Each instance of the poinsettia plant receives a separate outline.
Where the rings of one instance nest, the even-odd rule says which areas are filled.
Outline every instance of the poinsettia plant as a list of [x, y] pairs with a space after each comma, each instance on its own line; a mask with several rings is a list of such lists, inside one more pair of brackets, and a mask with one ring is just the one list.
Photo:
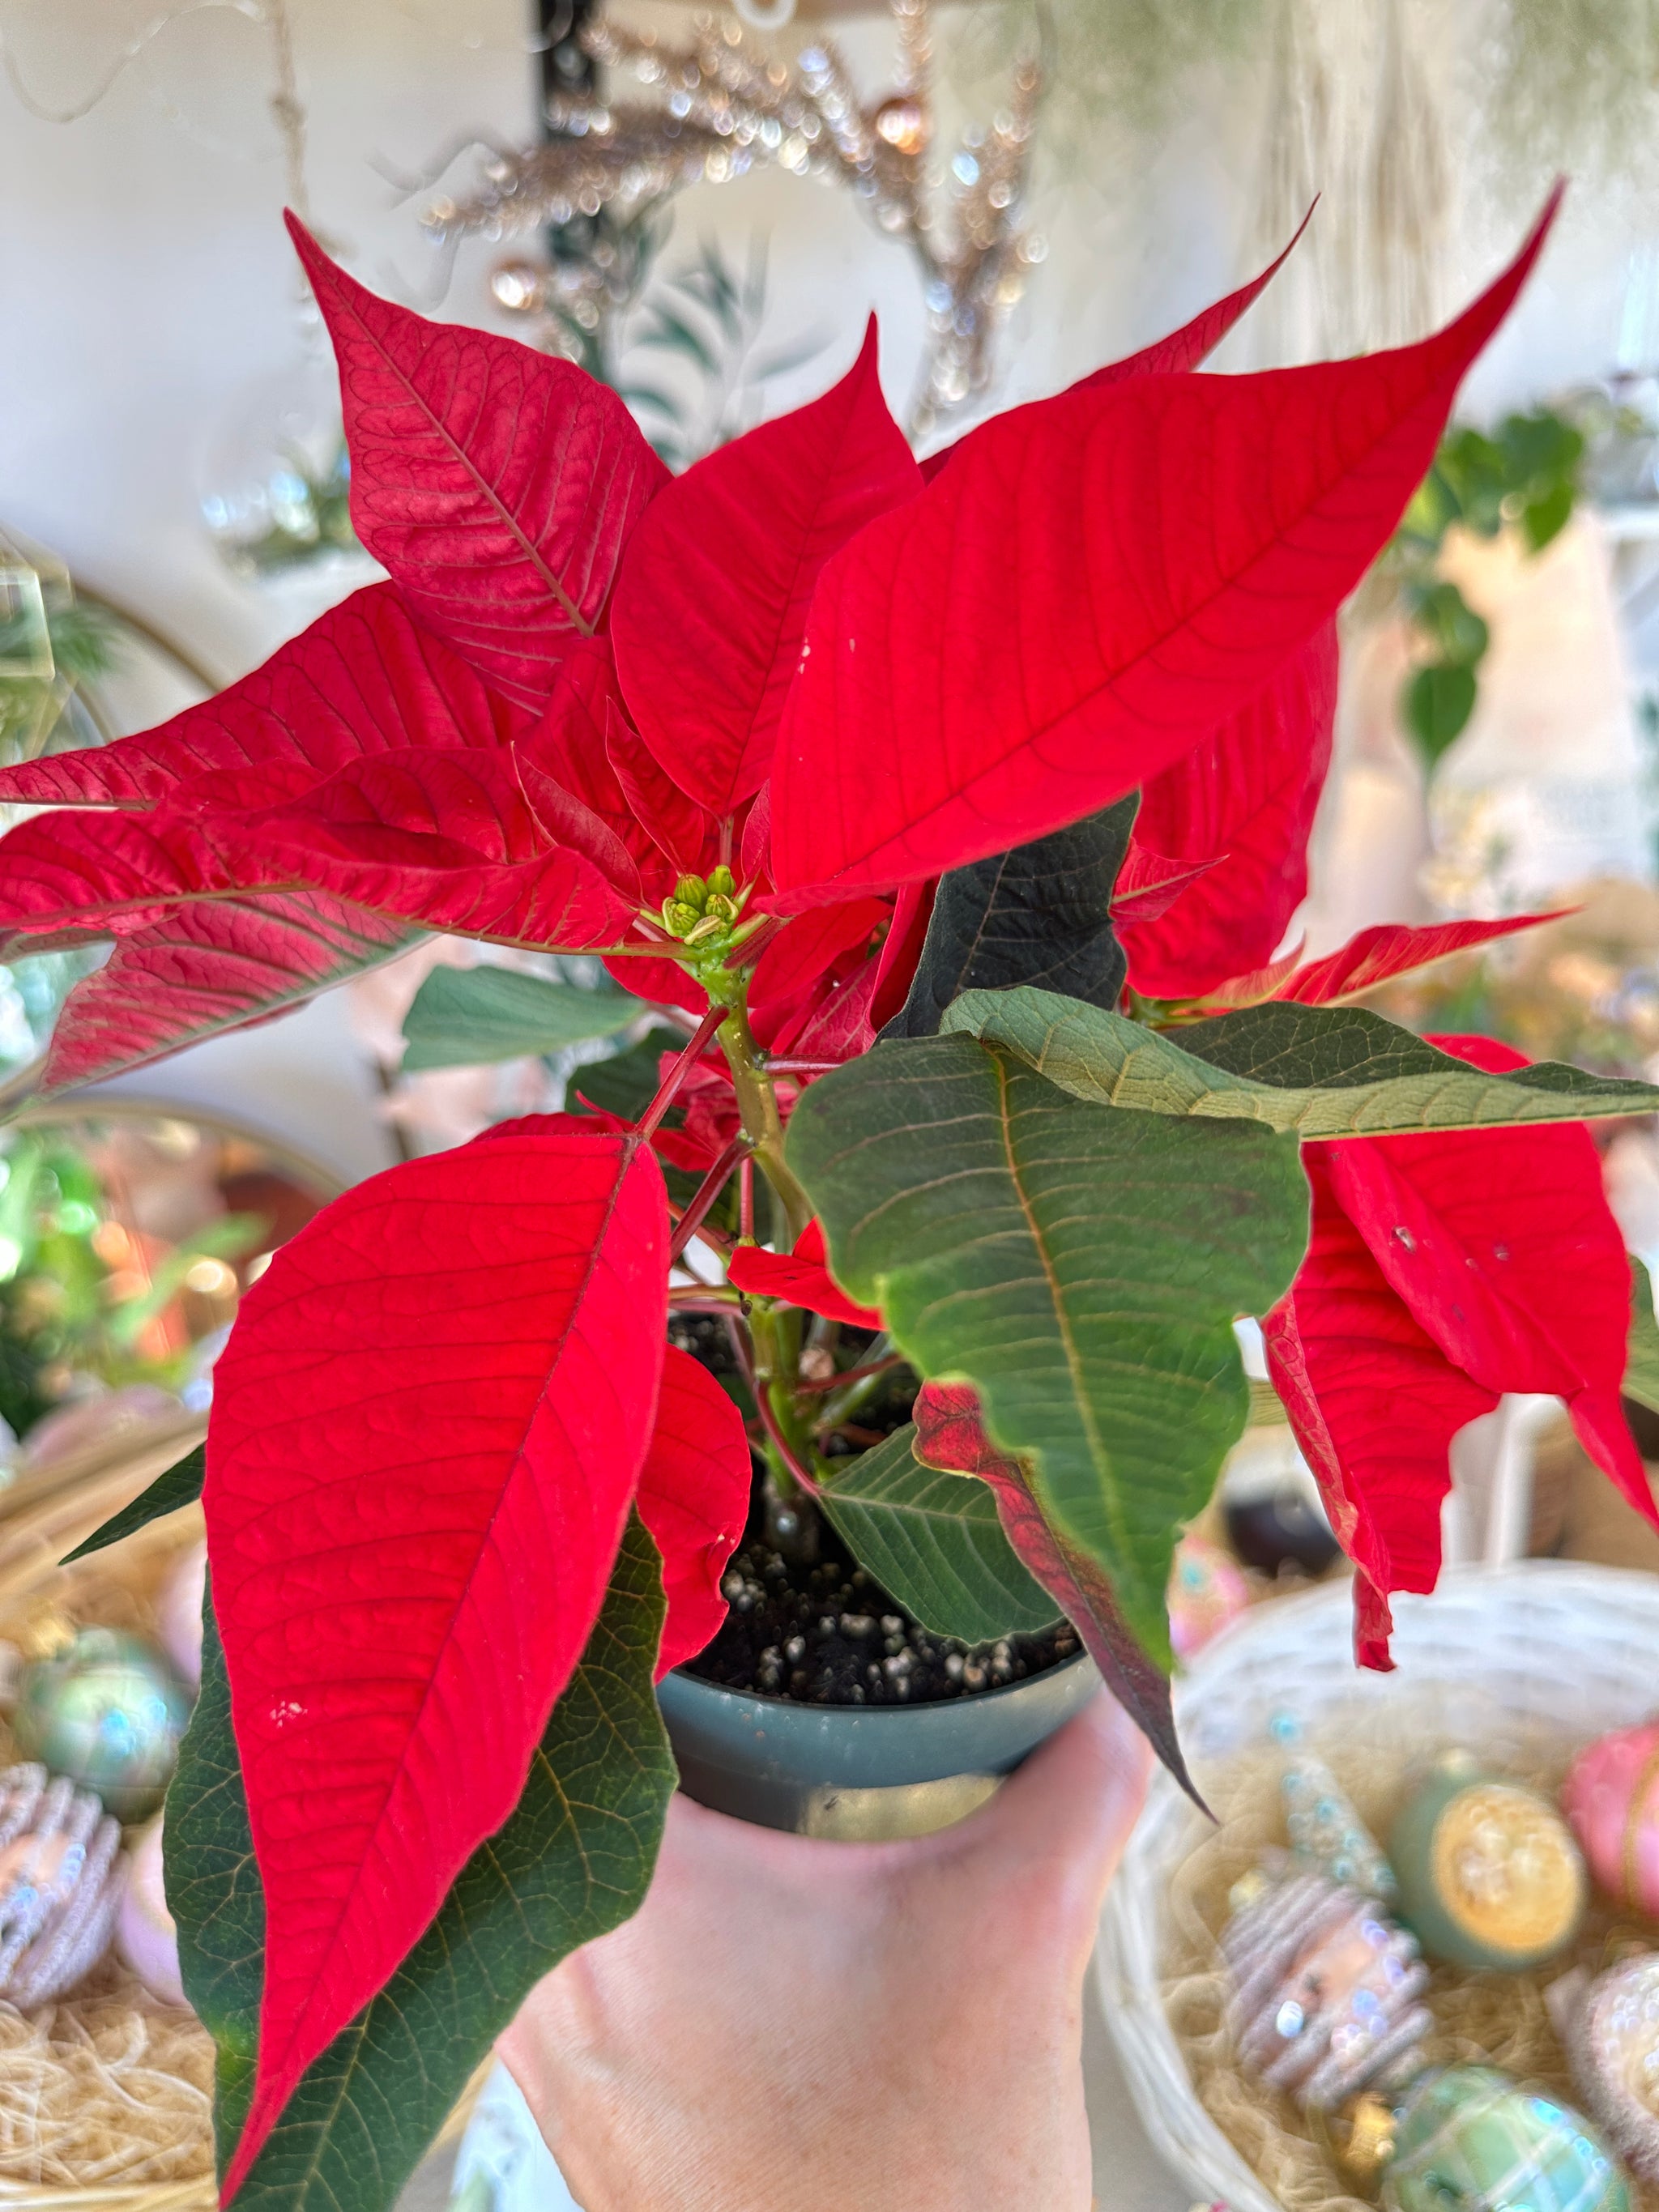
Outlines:
[[[1506, 274], [1448, 329], [1401, 351], [1255, 377], [1194, 374], [1266, 277], [1161, 343], [918, 464], [883, 404], [873, 335], [833, 390], [670, 478], [615, 397], [570, 365], [378, 300], [295, 234], [339, 356], [356, 531], [388, 571], [218, 698], [139, 737], [0, 772], [0, 797], [46, 806], [5, 839], [0, 910], [15, 950], [107, 939], [113, 951], [68, 1002], [43, 1077], [57, 1091], [278, 1012], [436, 932], [604, 958], [615, 988], [586, 995], [592, 1035], [653, 1009], [668, 1030], [639, 1099], [515, 1120], [351, 1189], [292, 1240], [247, 1295], [218, 1372], [205, 1462], [169, 1474], [104, 1538], [202, 1488], [212, 1571], [203, 1694], [167, 1811], [167, 1870], [187, 1990], [217, 2039], [223, 2193], [256, 2207], [386, 2206], [531, 1982], [643, 1894], [672, 1777], [652, 1680], [709, 1643], [757, 1472], [779, 1525], [821, 1511], [919, 1621], [973, 1639], [1061, 1611], [1173, 1767], [1164, 1598], [1173, 1545], [1248, 1418], [1236, 1322], [1263, 1322], [1274, 1380], [1358, 1571], [1362, 1655], [1385, 1664], [1389, 1593], [1432, 1585], [1450, 1436], [1506, 1389], [1558, 1392], [1591, 1452], [1645, 1511], [1650, 1495], [1619, 1406], [1632, 1285], [1583, 1119], [1652, 1108], [1659, 1094], [1458, 1038], [1421, 1040], [1350, 1001], [1382, 979], [1520, 923], [1376, 930], [1317, 963], [1276, 957], [1306, 884], [1305, 849], [1330, 750], [1337, 609], [1385, 542], [1431, 459], [1458, 384], [1536, 258], [1548, 216]], [[487, 969], [443, 983], [451, 1016], [518, 1038], [576, 1034], [561, 986]], [[837, 1452], [865, 1389], [900, 1365], [916, 1389], [914, 1419], [873, 1450]], [[677, 1312], [725, 1328], [740, 1374], [735, 1397], [668, 1335]]]

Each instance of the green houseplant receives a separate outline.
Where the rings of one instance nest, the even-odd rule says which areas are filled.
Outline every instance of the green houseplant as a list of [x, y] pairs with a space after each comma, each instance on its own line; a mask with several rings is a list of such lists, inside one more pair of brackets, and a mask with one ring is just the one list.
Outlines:
[[[51, 806], [9, 836], [0, 914], [20, 943], [114, 941], [60, 1022], [45, 1082], [65, 1086], [291, 1005], [434, 929], [604, 957], [617, 986], [676, 1024], [641, 1091], [507, 1124], [349, 1191], [287, 1245], [247, 1297], [219, 1370], [204, 1485], [213, 1579], [204, 1692], [167, 1808], [168, 1880], [187, 1988], [222, 2051], [217, 2115], [227, 2199], [268, 2206], [386, 2205], [530, 1983], [642, 1895], [672, 1774], [652, 1682], [724, 1632], [727, 1564], [747, 1521], [801, 1550], [820, 1509], [941, 1633], [969, 1579], [977, 1632], [1006, 1601], [1062, 1613], [1172, 1765], [1164, 1591], [1172, 1544], [1247, 1417], [1234, 1320], [1263, 1317], [1277, 1383], [1357, 1565], [1361, 1656], [1386, 1664], [1388, 1592], [1432, 1584], [1449, 1435], [1505, 1389], [1557, 1390], [1613, 1479], [1648, 1495], [1619, 1407], [1632, 1287], [1583, 1118], [1650, 1109], [1659, 1093], [1455, 1039], [1428, 1043], [1345, 1001], [1486, 927], [1376, 931], [1321, 963], [1278, 959], [1328, 751], [1337, 606], [1382, 546], [1431, 460], [1461, 375], [1503, 316], [1542, 243], [1542, 225], [1510, 270], [1446, 331], [1400, 353], [1248, 379], [1191, 374], [1259, 284], [1143, 354], [917, 464], [882, 404], [872, 340], [831, 392], [669, 478], [614, 397], [571, 366], [379, 301], [295, 234], [339, 352], [357, 533], [390, 571], [217, 700], [120, 744], [5, 770], [0, 796]], [[914, 1413], [861, 1457], [859, 1413], [902, 1382]], [[203, 1486], [187, 1463], [120, 1520], [125, 1528]], [[571, 1034], [569, 1002], [550, 984], [528, 1017]], [[684, 1268], [693, 1237], [726, 1260], [723, 1281]], [[925, 1493], [932, 1553], [902, 1553]], [[694, 1321], [731, 1351], [728, 1390]]]

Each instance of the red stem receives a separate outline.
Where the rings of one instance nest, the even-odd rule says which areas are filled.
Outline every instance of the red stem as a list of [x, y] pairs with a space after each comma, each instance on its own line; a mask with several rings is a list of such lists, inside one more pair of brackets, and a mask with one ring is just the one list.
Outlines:
[[754, 1367], [751, 1346], [741, 1312], [726, 1308], [724, 1311], [728, 1336], [741, 1373], [752, 1396], [758, 1398], [759, 1395]]
[[795, 1386], [799, 1394], [825, 1394], [855, 1382], [885, 1372], [905, 1363], [902, 1355], [894, 1354], [876, 1362], [832, 1376], [822, 1381], [801, 1381]]
[[751, 966], [762, 952], [780, 933], [784, 926], [786, 918], [775, 915], [763, 917], [760, 926], [738, 946], [744, 965]]
[[703, 1050], [732, 1010], [726, 1007], [712, 1006], [664, 1078], [657, 1093], [635, 1129], [637, 1137], [647, 1141], [655, 1131]]
[[768, 1073], [775, 1074], [821, 1074], [832, 1072], [845, 1063], [840, 1061], [821, 1060], [782, 1057], [768, 1059], [765, 1064]]
[[757, 1389], [753, 1391], [757, 1407], [768, 1436], [790, 1474], [806, 1494], [817, 1498], [820, 1493], [820, 1486], [801, 1462], [778, 1422], [769, 1401], [769, 1391]]
[[739, 1234], [741, 1242], [750, 1243], [755, 1243], [754, 1226], [754, 1177], [753, 1156], [750, 1152], [743, 1158], [739, 1172]]
[[668, 1253], [669, 1265], [674, 1265], [722, 1193], [738, 1162], [748, 1153], [748, 1139], [740, 1132], [730, 1140], [692, 1197], [680, 1218]]

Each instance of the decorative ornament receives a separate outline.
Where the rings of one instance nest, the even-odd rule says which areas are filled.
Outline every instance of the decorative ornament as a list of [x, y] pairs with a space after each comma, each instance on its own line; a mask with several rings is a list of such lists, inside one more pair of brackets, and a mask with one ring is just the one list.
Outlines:
[[1652, 1917], [1659, 1917], [1659, 1723], [1651, 1723], [1606, 1735], [1581, 1751], [1571, 1766], [1560, 1795], [1563, 1808], [1598, 1884], [1614, 1901]]
[[1267, 2081], [1309, 2111], [1328, 2112], [1373, 2082], [1386, 2085], [1413, 2069], [1419, 2045], [1432, 2024], [1430, 2012], [1418, 2000], [1428, 1978], [1413, 1937], [1391, 1920], [1373, 1898], [1328, 1880], [1322, 1873], [1269, 1869], [1240, 1884], [1222, 1946], [1237, 1983], [1232, 2013], [1241, 2057]]
[[[1583, 1989], [1569, 1991], [1557, 2022], [1572, 2064], [1575, 2081], [1589, 2112], [1605, 2130], [1614, 2149], [1636, 2174], [1648, 2181], [1659, 2182], [1659, 1956], [1643, 1954], [1628, 1959], [1590, 1981], [1582, 1970], [1562, 1982], [1583, 1981]], [[1551, 1987], [1552, 2011], [1563, 1983]]]
[[171, 1666], [157, 1650], [137, 1638], [101, 1627], [82, 1630], [66, 1653], [31, 1666], [21, 1683], [11, 1727], [19, 1749], [57, 1774], [96, 1793], [108, 1811], [122, 1822], [143, 1819], [158, 1808], [176, 1762], [178, 1746], [189, 1717], [190, 1701]]
[[115, 1942], [119, 1955], [153, 1996], [163, 2002], [182, 2006], [187, 2002], [179, 1972], [176, 1924], [166, 1900], [163, 1869], [162, 1818], [159, 1814], [145, 1829], [132, 1849], [127, 1881], [120, 1902], [115, 1925]]
[[21, 2010], [45, 2002], [64, 1991], [89, 1970], [106, 1949], [122, 1887], [118, 1826], [93, 1795], [62, 1778], [51, 1780], [40, 1765], [24, 1764], [0, 1771], [0, 1993]]
[[1495, 2068], [1469, 2065], [1431, 2071], [1414, 2083], [1395, 2118], [1395, 2151], [1383, 2179], [1382, 2201], [1389, 2212], [1629, 2212], [1629, 2189], [1613, 2158], [1586, 2120], [1569, 2106], [1518, 2085]]
[[930, 140], [932, 125], [929, 112], [919, 100], [910, 96], [898, 96], [884, 101], [874, 112], [873, 125], [877, 137], [902, 156], [915, 157], [925, 150]]
[[1395, 1822], [1389, 1854], [1399, 1884], [1401, 1911], [1431, 1957], [1471, 1969], [1522, 1971], [1546, 1962], [1570, 1944], [1582, 1921], [1589, 1889], [1584, 1864], [1569, 1827], [1546, 1797], [1520, 1784], [1479, 1775], [1465, 1758], [1443, 1763], [1407, 1802]]
[[1280, 1778], [1290, 1841], [1297, 1861], [1312, 1865], [1336, 1882], [1357, 1889], [1391, 1906], [1398, 1899], [1399, 1886], [1387, 1856], [1360, 1817], [1353, 1803], [1325, 1763], [1313, 1756], [1297, 1753]]
[[[662, 90], [660, 105], [556, 95], [546, 103], [552, 137], [524, 152], [491, 151], [475, 194], [432, 203], [422, 221], [429, 234], [446, 246], [473, 233], [500, 240], [611, 212], [617, 230], [629, 234], [688, 184], [726, 181], [763, 165], [845, 185], [867, 209], [879, 230], [908, 247], [922, 277], [929, 336], [921, 385], [908, 428], [918, 441], [992, 381], [994, 340], [1047, 249], [1024, 225], [1023, 210], [1041, 80], [1035, 61], [1017, 63], [1009, 100], [988, 125], [968, 131], [938, 181], [922, 161], [934, 139], [929, 0], [890, 0], [902, 50], [897, 83], [879, 102], [862, 102], [840, 55], [827, 40], [807, 46], [792, 70], [756, 44], [746, 20], [700, 15], [684, 46], [598, 19], [582, 34], [593, 60]], [[520, 258], [495, 273], [496, 301], [537, 320], [536, 337], [551, 351], [570, 352], [569, 321], [592, 331], [633, 295], [645, 263], [611, 238], [592, 255], [542, 270]]]
[[1387, 2100], [1371, 2092], [1363, 2093], [1346, 2111], [1340, 2139], [1334, 2146], [1339, 2164], [1346, 2175], [1368, 2189], [1373, 2185], [1395, 2151], [1398, 2124], [1395, 2110]]
[[1190, 1534], [1182, 1537], [1176, 1549], [1167, 1594], [1171, 1644], [1178, 1658], [1188, 1661], [1249, 1607], [1249, 1589], [1235, 1561], [1218, 1547]]
[[1228, 1457], [1219, 1492], [1228, 1542], [1243, 1564], [1274, 1577], [1288, 1565], [1312, 1577], [1322, 1574], [1336, 1560], [1340, 1550], [1319, 1498], [1317, 1486], [1287, 1425], [1282, 1424], [1249, 1430]]

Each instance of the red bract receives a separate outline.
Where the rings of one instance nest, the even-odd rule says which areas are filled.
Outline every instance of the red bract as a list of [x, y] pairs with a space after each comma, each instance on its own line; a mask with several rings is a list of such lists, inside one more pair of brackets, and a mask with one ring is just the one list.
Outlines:
[[1201, 872], [1151, 926], [1114, 903], [1133, 989], [1154, 999], [1194, 996], [1274, 951], [1307, 890], [1307, 844], [1328, 765], [1336, 699], [1337, 647], [1334, 623], [1327, 623], [1281, 668], [1260, 697], [1144, 787], [1131, 848]]
[[667, 475], [618, 398], [570, 364], [484, 332], [433, 324], [368, 292], [338, 269], [291, 216], [289, 226], [335, 343], [352, 465], [350, 511], [358, 538], [391, 574], [406, 605], [428, 629], [447, 639], [500, 693], [532, 708], [546, 698], [568, 641], [595, 628], [630, 532]]
[[857, 362], [846, 378], [822, 398], [715, 451], [671, 484], [641, 524], [619, 583], [611, 620], [623, 691], [643, 736], [665, 773], [714, 814], [724, 815], [757, 790], [769, 775], [778, 724], [799, 656], [811, 592], [825, 559], [868, 521], [921, 490], [921, 472], [881, 396], [873, 318]]
[[[413, 746], [499, 748], [531, 726], [531, 718], [488, 689], [465, 661], [415, 621], [394, 586], [383, 583], [358, 591], [234, 686], [148, 732], [95, 750], [51, 757], [0, 769], [0, 799], [42, 804], [192, 808], [199, 804], [199, 779], [215, 771], [233, 771], [238, 781], [223, 793], [228, 803], [251, 807], [303, 787], [359, 757]], [[278, 773], [283, 787], [274, 793], [252, 770]]]
[[750, 1499], [750, 1457], [742, 1416], [713, 1376], [688, 1354], [671, 1346], [665, 1352], [654, 1430], [639, 1478], [639, 1512], [664, 1559], [664, 1584], [669, 1608], [656, 1671], [660, 1677], [702, 1650], [718, 1631], [726, 1613], [720, 1578], [744, 1529]]
[[641, 1146], [560, 1118], [509, 1126], [467, 1147], [390, 1170], [347, 1193], [286, 1245], [247, 1297], [221, 1365], [210, 1432], [205, 1501], [214, 1585], [270, 1931], [254, 2100], [225, 2185], [234, 2191], [304, 2069], [381, 1986], [420, 1934], [471, 1851], [514, 1809], [532, 1750], [593, 1624], [654, 1425], [665, 1316], [666, 1209], [659, 1170]]
[[857, 1304], [835, 1283], [827, 1266], [823, 1233], [816, 1219], [804, 1230], [789, 1255], [775, 1254], [752, 1245], [740, 1245], [730, 1258], [727, 1273], [730, 1283], [750, 1296], [782, 1299], [830, 1318], [877, 1330], [883, 1325], [879, 1311]]
[[772, 871], [780, 890], [802, 903], [921, 877], [1048, 832], [1144, 785], [1262, 690], [1279, 667], [1325, 623], [1374, 557], [1427, 466], [1461, 377], [1506, 312], [1542, 243], [1541, 225], [1508, 272], [1457, 321], [1423, 344], [1361, 359], [1247, 378], [1141, 377], [1018, 409], [979, 431], [921, 496], [871, 524], [824, 567], [806, 630], [805, 658], [786, 711], [774, 773]]
[[1362, 931], [1342, 949], [1319, 960], [1300, 964], [1295, 954], [1249, 974], [1241, 975], [1205, 994], [1206, 1006], [1220, 1011], [1276, 999], [1309, 1005], [1333, 1005], [1364, 994], [1385, 981], [1454, 954], [1559, 918], [1571, 908], [1492, 920], [1460, 921], [1417, 927], [1386, 923]]
[[[1300, 240], [1313, 213], [1312, 207], [1284, 250], [1258, 276], [1203, 311], [1191, 321], [1131, 356], [1105, 366], [1082, 378], [1073, 389], [1103, 387], [1142, 375], [1177, 374], [1195, 369], [1221, 343], [1267, 286]], [[929, 482], [968, 440], [963, 439], [933, 453], [921, 464], [924, 476]]]
[[[1304, 1148], [1315, 1200], [1311, 1244], [1295, 1285], [1267, 1324], [1270, 1371], [1326, 1496], [1338, 1534], [1379, 1591], [1432, 1589], [1439, 1565], [1439, 1509], [1449, 1480], [1447, 1449], [1455, 1431], [1509, 1391], [1561, 1395], [1584, 1448], [1647, 1517], [1657, 1519], [1645, 1474], [1620, 1407], [1631, 1280], [1622, 1239], [1605, 1199], [1595, 1146], [1582, 1125], [1346, 1141]], [[1489, 1072], [1526, 1066], [1524, 1057], [1486, 1038], [1438, 1037], [1432, 1042]]]
[[119, 937], [106, 963], [74, 988], [53, 1031], [41, 1088], [49, 1091], [96, 1079], [115, 1067], [137, 1067], [192, 1042], [274, 1014], [410, 947], [419, 933], [364, 909], [313, 892], [293, 892], [247, 900], [215, 899], [172, 909], [155, 924]]

